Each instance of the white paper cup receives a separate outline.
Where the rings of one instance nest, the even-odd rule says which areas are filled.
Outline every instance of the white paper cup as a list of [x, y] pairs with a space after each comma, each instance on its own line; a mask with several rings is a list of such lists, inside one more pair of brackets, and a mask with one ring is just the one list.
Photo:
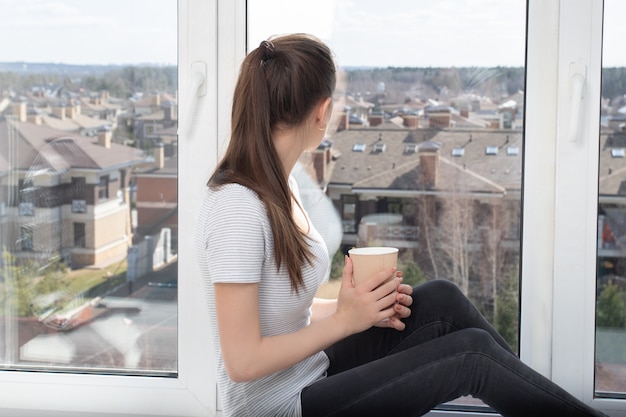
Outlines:
[[376, 273], [388, 268], [397, 267], [398, 248], [388, 247], [362, 247], [350, 249], [348, 252], [353, 264], [353, 282], [356, 287]]

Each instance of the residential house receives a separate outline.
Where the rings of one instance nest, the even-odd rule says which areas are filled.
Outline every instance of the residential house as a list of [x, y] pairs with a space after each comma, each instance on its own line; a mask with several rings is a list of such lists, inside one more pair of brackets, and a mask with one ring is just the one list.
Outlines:
[[12, 102], [10, 115], [14, 116], [19, 122], [28, 122], [39, 125], [47, 126], [53, 129], [61, 131], [89, 136], [96, 136], [99, 129], [104, 128], [114, 129], [116, 125], [115, 119], [105, 119], [97, 117], [84, 113], [84, 107], [79, 99], [61, 99], [35, 96], [32, 100], [26, 98]]
[[123, 111], [123, 108], [119, 99], [112, 98], [107, 91], [102, 91], [98, 92], [91, 92], [84, 96], [80, 97], [80, 101], [79, 103], [82, 109], [82, 113], [96, 119], [104, 120], [115, 123]]
[[[342, 247], [344, 251], [353, 246], [397, 246], [407, 258], [415, 260], [426, 275], [432, 278], [445, 276], [466, 286], [470, 279], [478, 282], [474, 296], [487, 303], [493, 302], [488, 288], [494, 281], [494, 275], [503, 276], [506, 271], [497, 268], [509, 267], [519, 256], [521, 232], [522, 135], [519, 131], [488, 128], [476, 129], [442, 128], [409, 129], [387, 121], [376, 128], [356, 128], [336, 132], [309, 155], [308, 167], [332, 201], [341, 218], [343, 229]], [[471, 262], [461, 272], [457, 266], [471, 258]]]
[[171, 235], [171, 248], [173, 252], [177, 252], [178, 230], [178, 197], [177, 193], [178, 163], [177, 155], [170, 157], [165, 157], [165, 147], [162, 143], [154, 148], [154, 162], [136, 171], [133, 175], [133, 181], [136, 188], [136, 206], [137, 214], [136, 241], [146, 236], [158, 235], [163, 228], [169, 228]]
[[61, 256], [73, 267], [92, 265], [105, 265], [124, 258], [132, 242], [129, 193], [131, 170], [144, 159], [136, 149], [112, 143], [110, 130], [101, 130], [96, 137], [88, 137], [10, 118], [0, 120], [0, 178], [2, 182], [3, 206], [1, 212], [3, 216], [3, 242], [8, 242], [10, 249], [18, 258], [45, 261], [53, 257]]
[[600, 270], [599, 277], [604, 280], [610, 279], [626, 290], [626, 280], [621, 277], [626, 276], [626, 132], [606, 128], [600, 134], [598, 197], [598, 240], [597, 244]]
[[[133, 115], [133, 134], [139, 148], [150, 150], [159, 144], [167, 143], [168, 147], [167, 154], [172, 155], [172, 147], [176, 147], [176, 138], [175, 131], [178, 121], [177, 108], [177, 103], [175, 99], [167, 95], [160, 95], [159, 94], [133, 102], [131, 114]], [[165, 140], [166, 135], [168, 140]]]

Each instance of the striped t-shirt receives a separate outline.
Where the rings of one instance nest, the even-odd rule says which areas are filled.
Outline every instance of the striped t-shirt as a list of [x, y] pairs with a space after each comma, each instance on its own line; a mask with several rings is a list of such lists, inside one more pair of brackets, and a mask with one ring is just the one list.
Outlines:
[[[291, 288], [289, 276], [284, 266], [277, 272], [274, 254], [273, 235], [264, 205], [252, 190], [237, 184], [227, 184], [214, 191], [208, 190], [201, 207], [197, 231], [196, 245], [204, 288], [207, 297], [213, 343], [213, 352], [217, 366], [217, 385], [225, 417], [301, 417], [300, 393], [302, 389], [324, 376], [329, 364], [328, 358], [324, 352], [320, 352], [289, 368], [249, 382], [237, 383], [230, 379], [225, 369], [221, 353], [215, 308], [213, 283], [258, 283], [261, 333], [265, 336], [294, 332], [310, 324], [310, 307], [318, 286], [326, 277], [330, 263], [327, 249], [321, 237], [310, 222], [309, 240], [315, 260], [312, 266], [306, 263], [303, 269], [304, 286], [297, 295]], [[295, 195], [298, 191], [290, 180]]]

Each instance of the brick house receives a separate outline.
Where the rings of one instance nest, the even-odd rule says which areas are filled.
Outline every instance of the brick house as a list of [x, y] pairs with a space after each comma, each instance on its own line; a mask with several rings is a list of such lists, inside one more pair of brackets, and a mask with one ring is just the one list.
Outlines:
[[171, 246], [173, 251], [177, 252], [178, 222], [178, 203], [177, 186], [178, 172], [177, 155], [170, 157], [164, 157], [164, 145], [160, 144], [154, 148], [154, 163], [136, 171], [133, 175], [133, 181], [136, 187], [136, 201], [137, 219], [136, 238], [140, 239], [145, 236], [158, 234], [162, 228], [169, 228], [171, 232]]

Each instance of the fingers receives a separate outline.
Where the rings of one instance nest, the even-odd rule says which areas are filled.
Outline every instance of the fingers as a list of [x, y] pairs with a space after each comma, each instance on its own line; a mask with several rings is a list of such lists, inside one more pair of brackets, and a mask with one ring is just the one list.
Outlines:
[[403, 319], [409, 317], [411, 314], [411, 309], [397, 302], [394, 306], [394, 310], [399, 319]]
[[404, 306], [409, 307], [412, 305], [413, 301], [412, 295], [412, 291], [409, 293], [406, 292], [405, 287], [409, 287], [410, 289], [410, 286], [406, 285], [399, 285], [397, 290], [396, 297], [396, 302]]
[[376, 327], [391, 328], [400, 331], [404, 330], [406, 326], [405, 323], [400, 320], [397, 316], [393, 315], [387, 319], [385, 319], [381, 321], [376, 324]]
[[376, 288], [371, 291], [372, 296], [377, 300], [383, 300], [391, 302], [389, 305], [397, 302], [397, 289], [400, 283], [401, 279], [397, 277], [382, 284]]
[[[388, 268], [384, 270], [373, 275], [364, 282], [358, 286], [363, 288], [364, 290], [370, 292], [380, 287], [384, 283], [389, 280], [390, 282], [395, 280], [389, 278], [395, 277], [397, 279], [399, 278], [396, 276], [397, 268]], [[400, 282], [398, 281], [396, 285]]]
[[401, 293], [411, 296], [413, 292], [413, 287], [409, 285], [405, 284], [400, 284], [398, 287], [398, 292]]
[[345, 256], [345, 262], [342, 274], [342, 278], [341, 287], [353, 287], [352, 277], [353, 271], [352, 260], [348, 257], [350, 256]]
[[388, 322], [388, 326], [395, 329], [396, 330], [401, 331], [405, 329], [406, 324], [399, 319], [399, 318], [394, 315], [386, 322]]

